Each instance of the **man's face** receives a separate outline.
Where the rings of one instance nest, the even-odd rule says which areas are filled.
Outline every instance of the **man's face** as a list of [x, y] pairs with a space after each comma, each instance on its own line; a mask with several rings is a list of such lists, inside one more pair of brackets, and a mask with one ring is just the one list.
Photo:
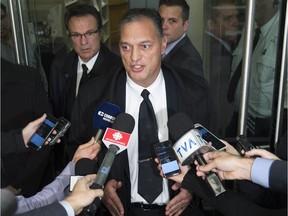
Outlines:
[[136, 83], [141, 86], [146, 87], [150, 86], [156, 79], [159, 73], [161, 65], [161, 53], [165, 50], [166, 44], [166, 39], [160, 39], [156, 28], [153, 24], [152, 21], [147, 18], [144, 18], [139, 21], [136, 21], [125, 24], [120, 30], [120, 43], [119, 41], [120, 52], [124, 66], [130, 78]]
[[[73, 47], [75, 51], [80, 57], [84, 62], [87, 62], [97, 54], [100, 48], [101, 32], [102, 31], [98, 31], [97, 33], [90, 34], [90, 36], [86, 37], [83, 34], [82, 37], [76, 38], [72, 36], [71, 39]], [[72, 17], [69, 21], [69, 31], [70, 35], [76, 35], [94, 32], [99, 29], [98, 28], [97, 23], [95, 17], [91, 15], [87, 15], [87, 16], [76, 17]]]
[[237, 38], [237, 32], [239, 27], [238, 16], [238, 11], [237, 11], [235, 6], [233, 5], [222, 5], [218, 10], [218, 15], [216, 19], [210, 21], [209, 28], [212, 33], [219, 38], [220, 38], [229, 42], [233, 42], [238, 39]]
[[182, 8], [179, 6], [171, 6], [161, 5], [159, 9], [159, 12], [162, 18], [162, 25], [164, 33], [164, 36], [167, 37], [167, 42], [168, 44], [177, 40], [181, 38], [183, 34], [187, 31], [188, 25], [188, 20], [184, 21], [181, 16], [182, 12]]

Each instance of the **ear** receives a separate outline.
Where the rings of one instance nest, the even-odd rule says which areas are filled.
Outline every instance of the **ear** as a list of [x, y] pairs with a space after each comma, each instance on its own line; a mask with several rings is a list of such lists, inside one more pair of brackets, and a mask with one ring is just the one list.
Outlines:
[[163, 36], [162, 41], [161, 53], [163, 53], [165, 50], [167, 46], [167, 36]]
[[184, 28], [185, 33], [186, 32], [189, 26], [189, 23], [187, 19], [186, 22], [185, 20], [183, 24]]

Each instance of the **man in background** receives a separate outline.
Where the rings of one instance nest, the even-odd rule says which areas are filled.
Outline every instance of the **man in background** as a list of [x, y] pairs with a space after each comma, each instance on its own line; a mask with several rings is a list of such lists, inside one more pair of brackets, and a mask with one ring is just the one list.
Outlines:
[[[71, 121], [71, 114], [74, 104], [74, 102], [80, 90], [85, 84], [87, 80], [116, 72], [121, 63], [121, 59], [110, 51], [101, 41], [102, 35], [102, 21], [100, 13], [94, 6], [86, 4], [76, 4], [67, 10], [64, 19], [65, 25], [72, 43], [73, 50], [63, 57], [54, 60], [51, 67], [49, 97], [52, 104], [54, 116], [58, 118], [62, 116]], [[65, 138], [61, 140], [63, 143], [57, 146], [56, 155], [56, 170], [62, 170], [67, 161], [62, 161], [64, 157], [64, 147], [67, 142]], [[70, 160], [72, 158], [73, 154], [68, 152], [69, 158]], [[67, 136], [69, 132], [65, 134]]]
[[165, 50], [162, 54], [162, 58], [164, 62], [166, 62], [175, 67], [179, 67], [197, 75], [203, 77], [204, 75], [202, 65], [202, 60], [200, 55], [188, 37], [186, 32], [189, 26], [189, 6], [185, 0], [160, 0], [159, 5], [159, 12], [161, 16], [162, 20], [162, 24], [164, 35], [167, 39], [167, 46]]

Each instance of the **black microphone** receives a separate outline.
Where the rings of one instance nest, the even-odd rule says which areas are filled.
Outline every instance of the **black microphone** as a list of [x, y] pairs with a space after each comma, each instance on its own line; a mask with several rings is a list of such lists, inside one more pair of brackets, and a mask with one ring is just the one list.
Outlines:
[[[113, 123], [111, 128], [107, 128], [103, 137], [102, 142], [107, 146], [108, 150], [105, 156], [97, 173], [97, 176], [94, 183], [89, 187], [92, 189], [101, 189], [103, 186], [107, 178], [116, 155], [117, 154], [127, 149], [130, 140], [131, 134], [133, 130], [135, 125], [135, 121], [133, 117], [129, 114], [125, 113], [120, 113], [116, 118]], [[83, 215], [88, 216], [94, 216], [100, 203], [100, 198], [96, 198], [88, 207], [83, 210]]]
[[[173, 148], [178, 158], [182, 165], [187, 165], [191, 164], [195, 159], [201, 165], [207, 164], [203, 156], [204, 153], [214, 150], [206, 144], [206, 141], [202, 139], [201, 133], [198, 129], [194, 129], [194, 125], [192, 121], [189, 116], [183, 113], [177, 113], [169, 119], [167, 124], [171, 135], [176, 141]], [[217, 196], [226, 191], [216, 173], [212, 172], [207, 172], [205, 180], [208, 185], [213, 192], [215, 196]]]
[[75, 176], [70, 176], [70, 191], [72, 191], [74, 187], [74, 186], [78, 180], [84, 176], [94, 173], [96, 173], [97, 168], [96, 164], [97, 162], [88, 158], [82, 158], [78, 160], [75, 165]]

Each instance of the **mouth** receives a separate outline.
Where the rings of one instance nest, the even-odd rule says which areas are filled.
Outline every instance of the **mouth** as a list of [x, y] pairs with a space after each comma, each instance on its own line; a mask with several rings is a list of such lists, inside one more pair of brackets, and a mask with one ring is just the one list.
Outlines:
[[132, 65], [131, 68], [133, 72], [141, 72], [144, 68], [144, 66], [142, 65]]

